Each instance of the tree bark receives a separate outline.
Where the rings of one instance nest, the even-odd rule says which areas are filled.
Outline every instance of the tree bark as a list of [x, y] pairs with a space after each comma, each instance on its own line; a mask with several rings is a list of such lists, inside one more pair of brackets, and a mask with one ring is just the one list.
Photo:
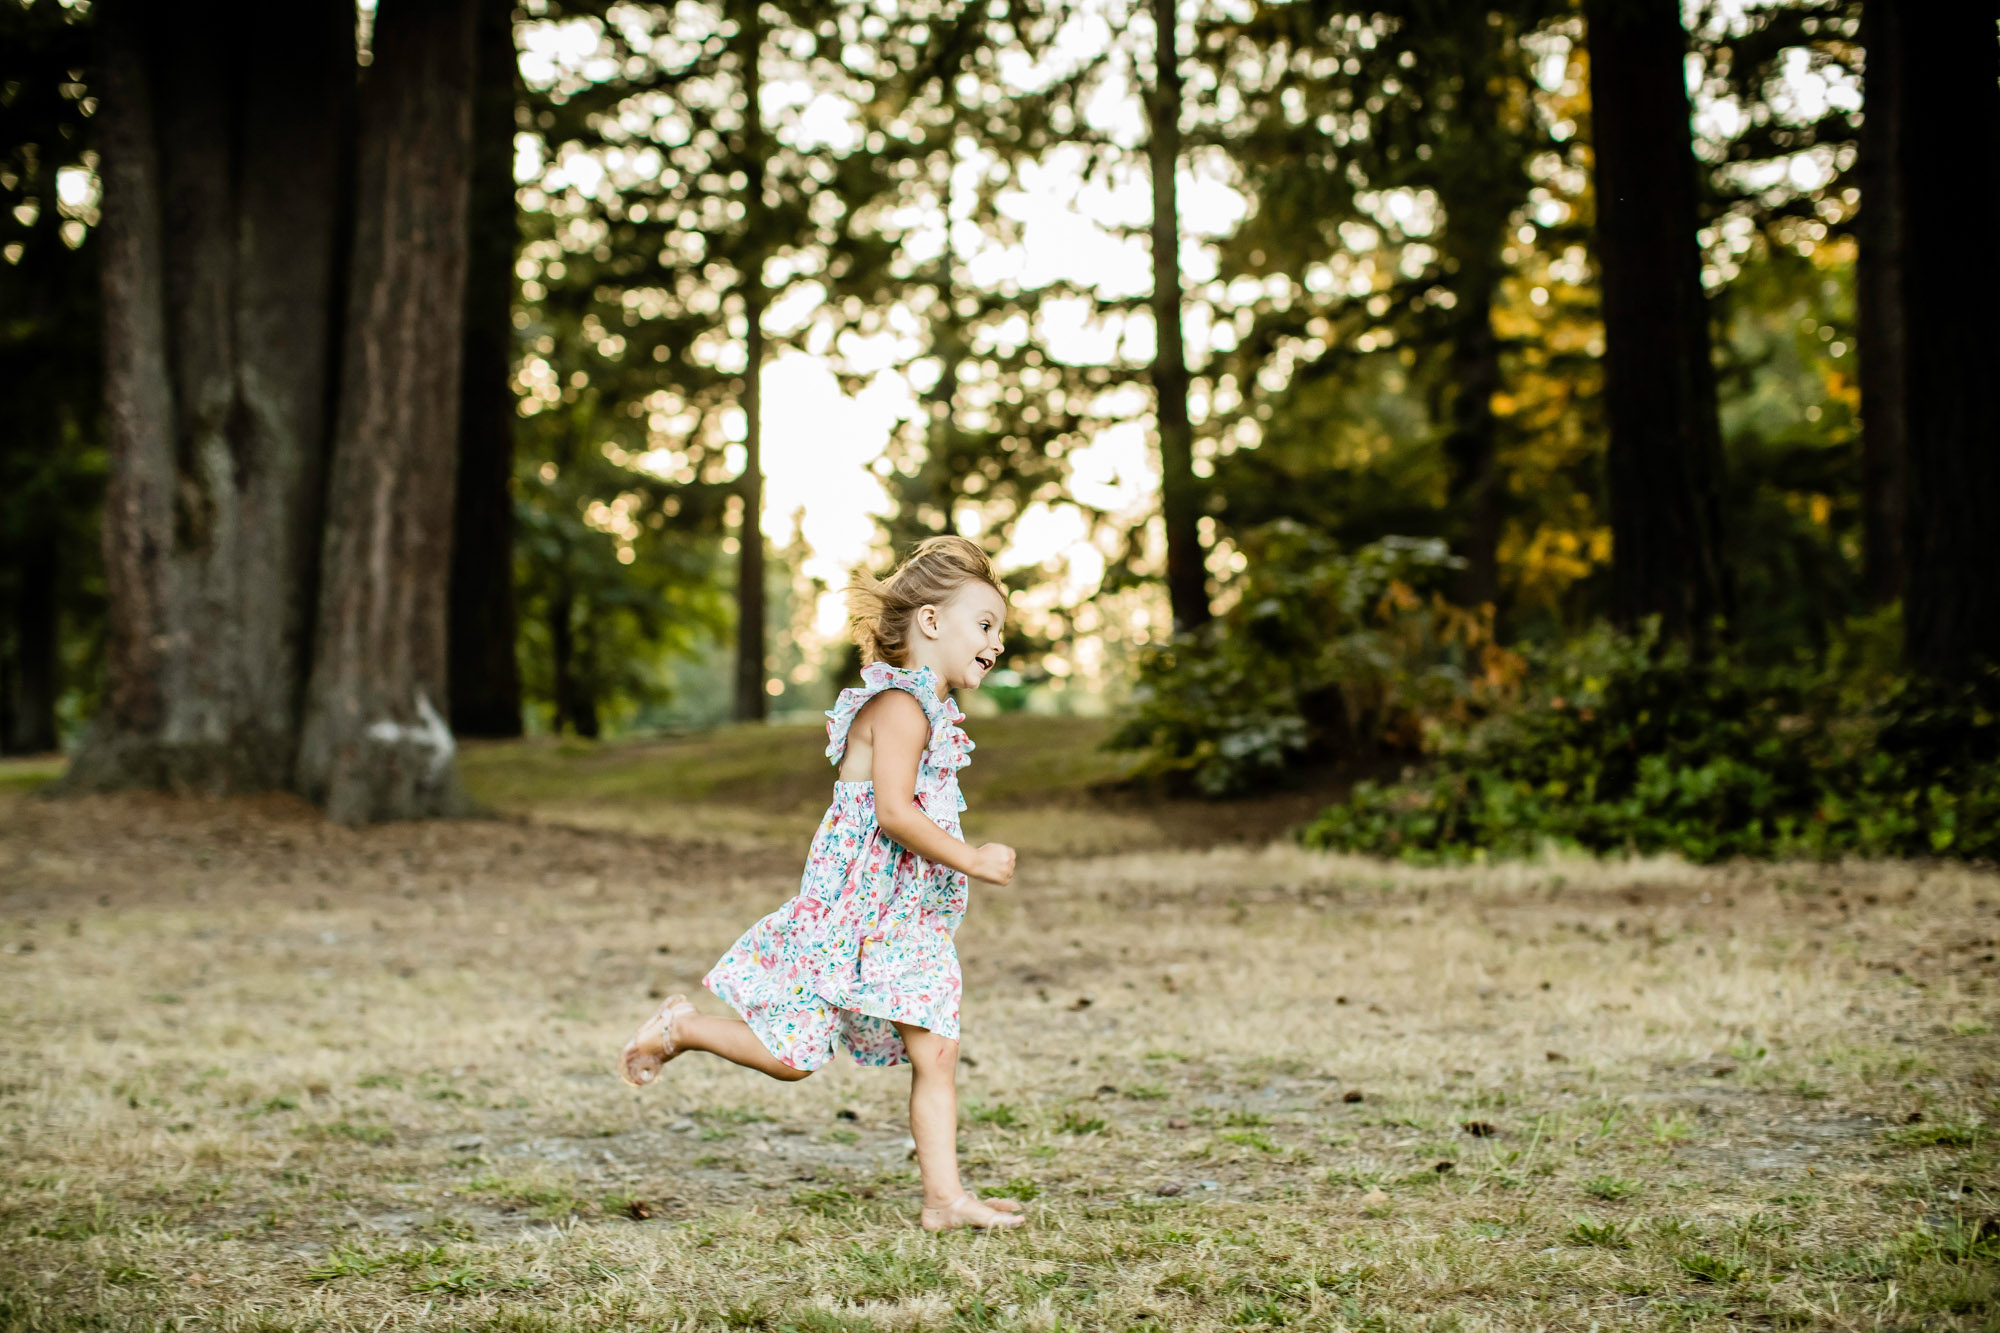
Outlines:
[[519, 231], [513, 172], [517, 70], [510, 3], [483, 4], [476, 19], [476, 69], [458, 466], [451, 573], [449, 643], [451, 723], [458, 735], [508, 738], [522, 734], [521, 687], [516, 652], [517, 620], [513, 563], [514, 516], [511, 488], [517, 414], [510, 381], [514, 333], [512, 312]]
[[51, 529], [15, 552], [15, 574], [6, 657], [0, 669], [0, 754], [40, 754], [58, 749], [56, 707], [59, 688], [58, 667], [57, 534]]
[[1597, 231], [1606, 343], [1607, 478], [1613, 539], [1612, 610], [1627, 625], [1658, 615], [1664, 636], [1705, 647], [1713, 622], [1731, 611], [1730, 583], [1723, 560], [1720, 520], [1722, 459], [1706, 300], [1700, 278], [1696, 171], [1683, 66], [1686, 43], [1677, 0], [1587, 0]]
[[1919, 672], [1946, 679], [1967, 676], [1982, 661], [2000, 662], [2000, 564], [1993, 547], [1994, 515], [2000, 512], [2000, 410], [1996, 408], [1989, 380], [2000, 349], [1991, 314], [2000, 302], [2000, 263], [1964, 229], [1966, 219], [1990, 219], [2000, 200], [2000, 50], [1996, 47], [1993, 5], [1927, 10], [1923, 23], [1905, 28], [1910, 41], [1891, 43], [1902, 97], [1897, 139], [1905, 231], [1901, 286], [1906, 323], [1907, 521], [1903, 536], [1907, 568], [1904, 609], [1906, 659]]
[[106, 429], [111, 461], [103, 529], [109, 602], [105, 700], [67, 781], [72, 790], [140, 785], [227, 791], [280, 787], [290, 779], [304, 671], [326, 430], [331, 295], [337, 282], [336, 220], [354, 66], [352, 8], [334, 0], [305, 0], [264, 10], [253, 24], [222, 0], [198, 0], [169, 12], [136, 0], [107, 0], [100, 6]]
[[1201, 495], [1192, 467], [1193, 437], [1187, 402], [1189, 383], [1183, 328], [1176, 175], [1181, 145], [1182, 80], [1176, 44], [1177, 0], [1152, 0], [1156, 42], [1155, 80], [1148, 99], [1149, 126], [1148, 157], [1152, 189], [1151, 243], [1154, 279], [1152, 305], [1156, 329], [1156, 349], [1151, 375], [1156, 397], [1162, 476], [1162, 512], [1166, 538], [1167, 582], [1174, 629], [1179, 633], [1197, 629], [1211, 618], [1199, 526]]
[[1459, 600], [1469, 605], [1496, 604], [1499, 596], [1498, 549], [1502, 522], [1501, 479], [1497, 463], [1497, 424], [1491, 401], [1501, 385], [1500, 345], [1492, 324], [1493, 300], [1503, 272], [1501, 257], [1512, 206], [1526, 190], [1517, 150], [1507, 144], [1490, 82], [1499, 57], [1499, 37], [1483, 8], [1466, 11], [1458, 25], [1456, 97], [1452, 111], [1459, 124], [1455, 141], [1438, 146], [1437, 188], [1446, 214], [1442, 246], [1454, 303], [1450, 318], [1449, 372], [1453, 390], [1444, 452], [1450, 466], [1449, 501], [1458, 526], [1460, 551], [1467, 564], [1459, 580]]
[[1865, 82], [1866, 114], [1860, 137], [1861, 208], [1856, 223], [1859, 245], [1856, 288], [1862, 427], [1861, 442], [1864, 584], [1870, 604], [1880, 607], [1895, 601], [1902, 593], [1905, 575], [1902, 541], [1905, 504], [1907, 334], [1901, 292], [1905, 221], [1897, 140], [1903, 94], [1901, 86], [1905, 19], [1888, 0], [1866, 0], [1862, 7], [1860, 39], [1866, 54]]
[[740, 400], [746, 421], [746, 459], [741, 476], [742, 522], [739, 530], [738, 613], [734, 715], [737, 721], [756, 721], [766, 718], [764, 549], [761, 533], [762, 476], [761, 469], [761, 370], [765, 355], [765, 339], [761, 324], [767, 301], [763, 280], [765, 216], [761, 90], [761, 54], [764, 32], [759, 13], [759, 0], [748, 0], [737, 7], [738, 64], [745, 92], [744, 128], [745, 218], [750, 239], [744, 264], [743, 294], [746, 329], [746, 363]]
[[600, 733], [591, 666], [586, 654], [579, 651], [574, 618], [574, 599], [565, 578], [552, 598], [548, 610], [555, 712], [553, 730], [558, 736], [566, 729], [581, 737], [595, 739]]
[[341, 823], [453, 813], [463, 807], [448, 728], [447, 610], [462, 346], [476, 0], [381, 0], [375, 28], [375, 59], [362, 91], [354, 249], [324, 536], [318, 626], [297, 773], [300, 789]]

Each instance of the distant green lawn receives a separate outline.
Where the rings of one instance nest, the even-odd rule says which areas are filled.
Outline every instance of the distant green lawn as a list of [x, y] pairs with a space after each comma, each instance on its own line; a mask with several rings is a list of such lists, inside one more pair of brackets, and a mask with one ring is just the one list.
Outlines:
[[67, 759], [58, 754], [20, 758], [0, 759], [0, 790], [13, 791], [32, 791], [59, 777], [66, 767]]
[[[742, 724], [677, 738], [650, 738], [597, 742], [545, 738], [514, 742], [469, 743], [461, 753], [461, 770], [469, 791], [482, 803], [507, 812], [598, 806], [725, 805], [767, 814], [788, 814], [824, 804], [835, 775], [824, 753], [824, 730], [816, 724]], [[1070, 803], [1096, 787], [1125, 776], [1134, 756], [1099, 748], [1114, 724], [1110, 719], [1013, 714], [976, 719], [967, 725], [978, 749], [962, 778], [968, 801], [988, 809]]]
[[[520, 813], [551, 807], [704, 803], [744, 807], [763, 813], [789, 813], [824, 802], [835, 774], [824, 755], [825, 733], [819, 724], [734, 725], [675, 738], [641, 737], [600, 742], [546, 737], [517, 741], [464, 743], [459, 758], [464, 781], [477, 801], [499, 810]], [[962, 780], [969, 798], [995, 808], [1064, 803], [1128, 773], [1134, 756], [1103, 751], [1099, 746], [1114, 724], [1110, 719], [1013, 715], [979, 718], [968, 725], [978, 749]], [[68, 761], [61, 755], [0, 759], [0, 790], [31, 791], [61, 776]]]
[[[687, 735], [630, 737], [600, 742], [548, 737], [462, 743], [458, 760], [464, 784], [475, 805], [489, 813], [536, 822], [635, 834], [789, 847], [806, 840], [830, 796], [835, 772], [825, 757], [823, 727], [805, 723], [731, 725]], [[1221, 801], [1174, 798], [1121, 785], [1140, 756], [1101, 748], [1117, 719], [1011, 714], [973, 718], [966, 726], [977, 748], [961, 779], [968, 803], [967, 837], [1004, 841], [1026, 853], [1071, 855], [1265, 841], [1286, 836], [1318, 814], [1343, 788], [1318, 775], [1292, 789], [1252, 799]], [[0, 761], [0, 793], [32, 791], [61, 776], [66, 760], [48, 756]]]

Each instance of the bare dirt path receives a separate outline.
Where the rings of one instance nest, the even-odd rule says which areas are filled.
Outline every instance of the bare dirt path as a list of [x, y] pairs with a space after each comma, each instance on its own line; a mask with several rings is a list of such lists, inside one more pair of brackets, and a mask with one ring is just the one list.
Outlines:
[[899, 1074], [839, 1066], [796, 1086], [690, 1058], [644, 1093], [616, 1083], [609, 1061], [653, 995], [688, 989], [741, 928], [792, 891], [800, 848], [737, 830], [720, 842], [661, 813], [647, 834], [499, 820], [338, 830], [297, 804], [121, 798], [58, 803], [0, 793], [0, 1328], [711, 1328], [1550, 1328], [1723, 1326], [1991, 1328], [2000, 1284], [2000, 1203], [1994, 1139], [2000, 878], [1958, 868], [1891, 865], [1690, 868], [1667, 861], [1419, 871], [1271, 846], [1134, 851], [1130, 828], [1092, 855], [1075, 812], [1046, 812], [1079, 854], [1028, 857], [1010, 890], [978, 889], [965, 932], [964, 1152], [974, 1184], [1032, 1197], [1033, 1226], [1021, 1235], [934, 1238], [917, 1231]]

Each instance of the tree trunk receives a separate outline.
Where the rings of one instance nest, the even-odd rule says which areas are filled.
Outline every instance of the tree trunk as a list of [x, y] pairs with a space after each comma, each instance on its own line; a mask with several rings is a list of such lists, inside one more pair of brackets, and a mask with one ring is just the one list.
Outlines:
[[52, 529], [13, 553], [16, 560], [9, 640], [11, 649], [4, 664], [4, 680], [0, 680], [0, 754], [39, 754], [57, 750], [56, 708], [58, 689], [57, 535]]
[[1162, 476], [1162, 509], [1166, 540], [1168, 590], [1174, 628], [1178, 633], [1200, 628], [1211, 616], [1199, 527], [1201, 496], [1192, 468], [1193, 438], [1187, 403], [1189, 383], [1183, 331], [1176, 172], [1180, 154], [1181, 77], [1176, 46], [1176, 0], [1152, 0], [1156, 40], [1155, 82], [1148, 101], [1149, 125], [1148, 157], [1152, 188], [1151, 242], [1154, 278], [1152, 305], [1156, 328], [1156, 350], [1151, 376], [1156, 396]]
[[298, 786], [340, 822], [448, 814], [462, 807], [448, 727], [447, 611], [461, 365], [476, 0], [381, 0], [375, 30], [375, 59], [362, 92], [354, 244], [340, 392], [328, 489], [318, 627], [298, 765]]
[[737, 721], [756, 721], [766, 718], [764, 552], [761, 533], [761, 370], [766, 350], [761, 322], [767, 301], [763, 284], [764, 146], [761, 122], [761, 50], [764, 33], [756, 0], [738, 5], [738, 67], [742, 75], [746, 104], [743, 115], [746, 226], [751, 238], [744, 264], [743, 292], [746, 327], [746, 361], [741, 398], [746, 424], [746, 459], [741, 478], [742, 520], [739, 532], [738, 617], [734, 714]]
[[1492, 325], [1492, 307], [1503, 270], [1501, 258], [1512, 206], [1526, 191], [1516, 149], [1510, 151], [1490, 84], [1501, 40], [1482, 8], [1462, 15], [1455, 51], [1459, 67], [1452, 112], [1458, 123], [1456, 141], [1439, 145], [1436, 178], [1446, 217], [1442, 245], [1454, 303], [1449, 320], [1450, 427], [1443, 446], [1450, 467], [1449, 498], [1466, 566], [1459, 579], [1459, 600], [1473, 606], [1498, 603], [1499, 590], [1498, 550], [1502, 520], [1501, 480], [1497, 464], [1497, 425], [1491, 402], [1501, 383], [1500, 346]]
[[582, 719], [588, 711], [593, 723], [595, 710], [583, 696], [578, 674], [574, 622], [574, 599], [565, 573], [550, 599], [548, 610], [554, 707], [553, 732], [558, 736], [567, 730], [579, 735], [596, 735], [595, 730], [584, 732]]
[[1862, 423], [1861, 446], [1864, 582], [1870, 604], [1880, 607], [1902, 595], [1905, 574], [1902, 541], [1905, 500], [1907, 334], [1900, 289], [1904, 241], [1903, 185], [1897, 143], [1903, 93], [1901, 85], [1904, 18], [1888, 0], [1866, 0], [1862, 8], [1860, 39], [1866, 54], [1865, 85], [1866, 115], [1860, 138], [1861, 209], [1856, 223], [1859, 243], [1856, 290]]
[[1499, 390], [1501, 374], [1498, 340], [1492, 326], [1491, 313], [1498, 272], [1494, 266], [1473, 260], [1462, 264], [1450, 285], [1458, 300], [1453, 310], [1450, 370], [1454, 388], [1450, 430], [1443, 445], [1451, 467], [1449, 501], [1459, 523], [1461, 553], [1467, 564], [1459, 580], [1459, 599], [1469, 606], [1496, 605], [1499, 595], [1499, 545], [1502, 515], [1493, 396]]
[[1904, 232], [1902, 288], [1906, 335], [1907, 521], [1903, 536], [1907, 571], [1904, 604], [1906, 658], [1917, 671], [1946, 679], [1968, 675], [1980, 660], [2000, 662], [2000, 562], [1993, 543], [1994, 515], [2000, 512], [2000, 421], [1989, 379], [2000, 349], [1991, 317], [2000, 300], [2000, 263], [1964, 229], [1966, 219], [1989, 219], [2000, 202], [2000, 49], [1996, 49], [1993, 7], [1937, 8], [1903, 30], [1913, 40], [1891, 43], [1902, 98], [1897, 140]]
[[67, 779], [72, 789], [148, 786], [245, 791], [283, 786], [290, 778], [305, 667], [324, 453], [339, 192], [354, 68], [352, 8], [335, 0], [305, 0], [263, 11], [254, 25], [219, 0], [166, 10], [134, 0], [104, 0], [100, 12], [106, 428], [111, 460], [103, 529], [109, 604], [105, 695], [95, 724]]
[[1613, 538], [1612, 609], [1627, 626], [1656, 614], [1664, 636], [1705, 646], [1715, 618], [1729, 615], [1731, 599], [1720, 531], [1721, 450], [1707, 311], [1697, 241], [1697, 178], [1683, 68], [1686, 43], [1677, 0], [1587, 0], [1598, 244], [1606, 343], [1607, 477]]
[[511, 488], [517, 414], [511, 386], [513, 271], [520, 236], [513, 168], [517, 76], [511, 4], [482, 5], [476, 19], [476, 68], [458, 470], [451, 577], [449, 641], [451, 723], [458, 735], [510, 738], [521, 734], [521, 686], [516, 654], [516, 612], [513, 563], [514, 516]]

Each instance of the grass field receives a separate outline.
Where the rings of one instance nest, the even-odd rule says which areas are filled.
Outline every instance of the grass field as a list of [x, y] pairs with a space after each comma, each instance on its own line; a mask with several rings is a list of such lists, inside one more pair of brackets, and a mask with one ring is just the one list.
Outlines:
[[494, 746], [467, 755], [467, 781], [498, 818], [361, 830], [329, 828], [294, 801], [45, 800], [0, 771], [0, 1329], [1207, 1329], [2000, 1329], [1999, 876], [1943, 865], [1689, 867], [1660, 860], [1423, 871], [1308, 853], [1269, 837], [1310, 802], [1164, 807], [1083, 790], [1118, 771], [1076, 719], [976, 725], [969, 833], [1018, 839], [1023, 869], [1010, 889], [977, 888], [965, 932], [964, 1150], [971, 1184], [1031, 1197], [1031, 1227], [1013, 1234], [928, 1236], [918, 1229], [899, 1073], [836, 1067], [791, 1086], [690, 1056], [644, 1092], [617, 1083], [611, 1056], [655, 996], [693, 983], [740, 929], [791, 892], [828, 775], [804, 728], [622, 747]]

